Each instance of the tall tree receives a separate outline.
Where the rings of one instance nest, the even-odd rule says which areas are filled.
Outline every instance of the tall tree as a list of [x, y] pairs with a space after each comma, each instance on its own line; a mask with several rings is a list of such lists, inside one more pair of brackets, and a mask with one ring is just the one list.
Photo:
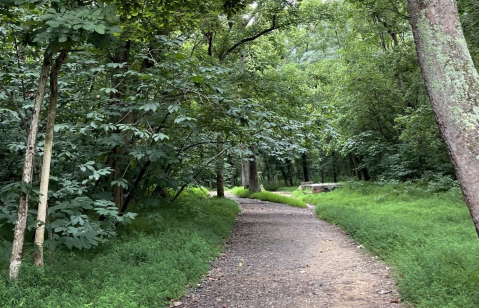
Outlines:
[[16, 223], [15, 226], [12, 251], [10, 259], [9, 275], [11, 279], [16, 280], [18, 277], [20, 267], [23, 257], [25, 234], [27, 226], [28, 204], [29, 200], [28, 187], [32, 184], [33, 164], [33, 160], [35, 152], [39, 120], [44, 97], [51, 64], [52, 54], [51, 50], [47, 50], [44, 55], [40, 76], [35, 97], [35, 105], [28, 136], [23, 170], [22, 183], [25, 187], [21, 192]]
[[444, 0], [431, 0], [427, 1], [415, 0], [409, 0], [412, 27], [420, 65], [430, 101], [440, 130], [449, 152], [467, 205], [479, 235], [479, 133], [479, 76], [470, 55], [463, 33], [459, 18], [456, 1]]
[[54, 64], [51, 68], [50, 77], [50, 89], [49, 104], [44, 146], [43, 159], [41, 172], [40, 189], [39, 191], [40, 195], [37, 216], [37, 227], [34, 242], [38, 249], [38, 250], [34, 255], [34, 264], [37, 266], [43, 266], [43, 248], [45, 228], [47, 213], [47, 207], [50, 169], [52, 154], [53, 138], [56, 112], [58, 100], [58, 76], [63, 63], [67, 60], [68, 51], [62, 50], [59, 55], [55, 60]]

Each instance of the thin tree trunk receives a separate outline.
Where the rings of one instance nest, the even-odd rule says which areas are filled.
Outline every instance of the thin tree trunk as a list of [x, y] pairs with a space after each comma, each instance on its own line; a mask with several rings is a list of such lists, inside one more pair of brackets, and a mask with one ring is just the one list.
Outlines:
[[367, 168], [366, 167], [362, 167], [361, 170], [362, 173], [365, 181], [370, 181], [371, 179], [370, 175]]
[[[249, 162], [249, 190], [251, 193], [260, 192], [261, 190], [259, 181], [258, 176], [257, 167], [257, 163], [255, 155], [252, 153]], [[251, 148], [251, 151], [253, 152], [254, 148]]]
[[271, 183], [273, 181], [271, 169], [271, 164], [269, 158], [266, 160], [267, 164], [267, 174], [268, 182]]
[[[39, 119], [45, 93], [46, 85], [48, 78], [49, 70], [51, 63], [52, 54], [50, 51], [46, 51], [44, 57], [39, 80], [35, 97], [35, 101], [29, 134], [28, 135], [26, 151], [22, 179], [22, 185], [28, 186], [32, 183], [33, 162], [36, 146], [36, 141], [38, 130]], [[24, 238], [27, 225], [28, 206], [29, 194], [21, 190], [17, 218], [15, 226], [12, 251], [10, 259], [9, 272], [10, 279], [15, 280], [18, 278], [20, 266], [23, 258]]]
[[291, 187], [293, 186], [293, 179], [292, 174], [293, 170], [291, 160], [288, 160], [287, 165], [287, 171], [290, 188]]
[[361, 181], [363, 177], [363, 173], [362, 168], [359, 167], [359, 160], [356, 156], [352, 154], [351, 156], [354, 164], [356, 166], [355, 168], [358, 179], [359, 180]]
[[477, 109], [479, 105], [479, 77], [471, 58], [462, 30], [458, 15], [456, 1], [446, 0], [431, 0], [427, 1], [415, 0], [408, 0], [411, 17], [411, 21], [419, 62], [429, 98], [435, 117], [453, 163], [460, 186], [479, 236], [479, 134], [478, 113]]
[[124, 214], [126, 211], [129, 204], [133, 199], [136, 188], [138, 187], [141, 181], [141, 180], [146, 173], [148, 169], [151, 164], [151, 160], [148, 160], [140, 170], [140, 171], [135, 181], [131, 187], [129, 188], [127, 197], [126, 198], [123, 203], [122, 207], [120, 211], [120, 214]]
[[307, 160], [307, 154], [305, 151], [302, 155], [302, 161], [303, 173], [303, 177], [305, 182], [309, 182], [309, 176]]
[[284, 168], [281, 168], [281, 172], [285, 185], [285, 187], [288, 187], [288, 179], [287, 174], [284, 170]]
[[[243, 185], [244, 189], [248, 189], [249, 187], [249, 166], [248, 161], [242, 158], [241, 159], [241, 177], [242, 187]], [[244, 149], [243, 145], [240, 145], [239, 147], [242, 152]]]
[[352, 154], [350, 153], [349, 152], [348, 156], [350, 167], [350, 175], [354, 177], [355, 175], [356, 177], [356, 167], [354, 163], [354, 161], [352, 157]]
[[58, 98], [58, 77], [60, 70], [68, 55], [68, 51], [62, 50], [51, 69], [50, 76], [50, 99], [45, 139], [44, 146], [44, 150], [39, 193], [40, 193], [37, 216], [37, 223], [34, 242], [38, 249], [33, 258], [34, 264], [36, 266], [43, 266], [44, 262], [43, 255], [43, 248], [45, 228], [47, 212], [48, 192], [51, 162], [53, 139], [55, 120]]
[[333, 182], [336, 183], [337, 183], [337, 172], [336, 168], [337, 170], [336, 161], [336, 155], [334, 150], [332, 153], [332, 154], [333, 176]]
[[[124, 145], [116, 146], [113, 150], [113, 156], [111, 154], [107, 164], [114, 170], [111, 179], [114, 181], [119, 181], [123, 178], [127, 164], [125, 157], [127, 151], [126, 146], [129, 142], [125, 132], [121, 131], [116, 131], [114, 132], [124, 136]], [[121, 67], [115, 69], [114, 74], [112, 77], [112, 86], [116, 88], [117, 91], [110, 94], [110, 98], [114, 104], [120, 107], [126, 92], [126, 83], [120, 78], [115, 76], [126, 69]], [[123, 47], [115, 55], [113, 59], [113, 63], [123, 63], [128, 62], [131, 45], [131, 41], [127, 41]], [[112, 194], [114, 203], [119, 211], [122, 209], [124, 200], [124, 190], [122, 185], [114, 185]], [[137, 116], [134, 113], [129, 111], [126, 115], [115, 120], [122, 124], [133, 124]]]
[[[224, 149], [209, 161], [206, 164], [203, 168], [199, 170], [193, 175], [193, 179], [195, 179], [200, 175], [203, 170], [215, 160], [217, 159], [217, 157], [222, 155], [226, 150], [227, 149]], [[186, 183], [182, 185], [182, 186], [171, 201], [172, 202], [173, 202], [178, 198], [181, 193], [186, 187], [189, 184], [187, 183]]]
[[[223, 167], [224, 163], [222, 154], [217, 157], [216, 169], [217, 189], [217, 197], [224, 197], [224, 186]], [[223, 151], [223, 143], [222, 139], [220, 135], [218, 135], [217, 138], [217, 153], [222, 153]]]

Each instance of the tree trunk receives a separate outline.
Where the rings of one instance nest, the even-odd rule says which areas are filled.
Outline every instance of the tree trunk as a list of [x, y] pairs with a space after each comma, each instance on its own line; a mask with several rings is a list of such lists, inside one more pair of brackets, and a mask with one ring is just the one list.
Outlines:
[[309, 182], [309, 175], [307, 161], [307, 154], [305, 151], [302, 155], [302, 162], [303, 172], [304, 180], [305, 182]]
[[356, 167], [356, 165], [355, 164], [351, 153], [349, 153], [348, 156], [350, 167], [350, 175], [354, 177], [357, 176]]
[[336, 155], [334, 150], [332, 153], [332, 160], [333, 176], [333, 182], [336, 183], [337, 183], [337, 172], [336, 168], [337, 170], [336, 161]]
[[[219, 155], [217, 158], [216, 169], [217, 189], [217, 197], [224, 197], [224, 186], [223, 167], [224, 163], [223, 162], [223, 155]], [[218, 135], [217, 138], [217, 154], [219, 154], [223, 152], [223, 143], [220, 135]]]
[[431, 0], [427, 1], [415, 0], [408, 0], [411, 17], [411, 21], [419, 62], [429, 98], [438, 125], [456, 171], [457, 176], [464, 197], [475, 225], [477, 234], [479, 235], [479, 133], [478, 115], [479, 97], [479, 77], [472, 61], [462, 30], [458, 15], [456, 1], [446, 0]]
[[285, 187], [288, 187], [288, 179], [287, 174], [282, 166], [281, 171], [281, 172], [285, 185]]
[[34, 255], [33, 261], [35, 266], [43, 266], [43, 248], [47, 209], [48, 193], [49, 181], [51, 162], [53, 139], [55, 120], [58, 97], [58, 77], [60, 70], [68, 55], [68, 51], [62, 50], [51, 69], [50, 76], [50, 101], [49, 106], [45, 140], [44, 145], [44, 150], [39, 193], [40, 193], [37, 216], [37, 223], [34, 242], [38, 249], [38, 250]]
[[[113, 133], [122, 134], [124, 141], [124, 145], [119, 145], [115, 146], [108, 160], [108, 164], [113, 170], [112, 181], [119, 181], [123, 179], [127, 164], [127, 160], [125, 157], [127, 153], [126, 145], [130, 142], [127, 136], [127, 132], [117, 130]], [[114, 70], [112, 78], [112, 87], [115, 87], [117, 91], [110, 94], [110, 99], [116, 106], [121, 107], [123, 99], [125, 95], [127, 86], [125, 81], [114, 75], [118, 75], [126, 69], [119, 67]], [[131, 45], [131, 41], [127, 41], [123, 47], [116, 53], [113, 59], [113, 63], [123, 63], [128, 62]], [[118, 210], [121, 211], [124, 201], [124, 190], [122, 185], [114, 185], [112, 194], [114, 202]], [[123, 124], [132, 124], [135, 122], [136, 116], [132, 111], [128, 111], [128, 113], [122, 117], [115, 119], [115, 122]]]
[[[49, 70], [51, 63], [52, 54], [50, 51], [46, 51], [44, 57], [39, 80], [35, 97], [35, 101], [30, 128], [28, 136], [24, 164], [22, 179], [22, 185], [29, 187], [32, 181], [33, 165], [33, 161], [36, 148], [36, 141], [38, 130], [39, 119], [45, 93], [46, 85], [48, 78]], [[10, 259], [9, 272], [10, 279], [14, 280], [18, 279], [19, 271], [23, 256], [24, 240], [27, 223], [29, 194], [21, 190], [17, 218], [15, 226], [12, 251]]]
[[[362, 180], [363, 179], [363, 175], [365, 176], [365, 180], [368, 181], [369, 179], [369, 173], [368, 173], [366, 168], [364, 167], [360, 167], [361, 162], [360, 162], [359, 158], [355, 155], [352, 155], [353, 162], [355, 163], [358, 180]], [[367, 179], [366, 177], [367, 174]]]
[[365, 181], [370, 181], [371, 179], [370, 175], [369, 174], [368, 169], [366, 167], [362, 167], [361, 170], [362, 173]]
[[[241, 178], [242, 186], [245, 188], [243, 189], [248, 189], [249, 187], [249, 165], [248, 161], [242, 158], [241, 161]], [[243, 145], [240, 145], [239, 147], [242, 152], [244, 149]]]
[[269, 159], [268, 157], [266, 161], [267, 163], [267, 178], [269, 183], [271, 183], [273, 181], [272, 177], [271, 164]]
[[288, 160], [287, 165], [287, 171], [290, 188], [291, 187], [295, 184], [293, 184], [293, 179], [292, 174], [293, 170], [291, 160]]
[[[259, 192], [261, 191], [257, 170], [257, 163], [255, 155], [252, 153], [249, 162], [249, 191], [252, 193]], [[251, 148], [251, 151], [253, 152], [254, 148]]]

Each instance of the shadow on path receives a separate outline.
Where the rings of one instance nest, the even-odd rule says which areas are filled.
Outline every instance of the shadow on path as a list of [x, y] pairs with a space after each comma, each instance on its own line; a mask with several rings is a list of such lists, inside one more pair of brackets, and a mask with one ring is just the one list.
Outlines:
[[217, 307], [221, 308], [244, 307], [258, 308], [269, 307], [302, 307], [306, 308], [319, 307], [362, 307], [366, 308], [385, 307], [401, 307], [396, 302], [398, 297], [390, 269], [370, 256], [362, 253], [353, 240], [342, 230], [316, 218], [310, 208], [302, 209], [280, 204], [250, 199], [238, 199], [229, 194], [227, 196], [239, 202], [243, 210], [238, 217], [237, 224], [227, 244], [227, 250], [214, 263], [207, 277], [189, 294], [179, 302], [175, 303], [177, 307]]

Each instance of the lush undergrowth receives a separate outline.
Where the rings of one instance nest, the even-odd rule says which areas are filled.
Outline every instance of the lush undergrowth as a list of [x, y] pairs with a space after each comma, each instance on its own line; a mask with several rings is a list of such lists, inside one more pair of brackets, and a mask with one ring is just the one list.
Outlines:
[[408, 185], [390, 185], [382, 186], [370, 184], [355, 183], [329, 193], [301, 195], [300, 191], [294, 194], [299, 198], [309, 203], [317, 204], [316, 211], [318, 216], [332, 223], [338, 224], [374, 254], [379, 256], [395, 268], [397, 276], [398, 286], [403, 299], [417, 307], [479, 307], [479, 242], [469, 213], [458, 190], [434, 194], [416, 186]]
[[292, 192], [297, 190], [298, 188], [298, 186], [294, 186], [292, 187], [281, 187], [277, 188], [276, 192], [277, 191]]
[[[198, 190], [190, 197], [186, 192], [175, 203], [166, 203], [142, 210], [132, 224], [120, 231], [119, 237], [92, 251], [66, 251], [56, 250], [43, 270], [26, 265], [22, 266], [20, 280], [16, 283], [10, 282], [7, 277], [7, 262], [4, 258], [0, 264], [2, 271], [0, 282], [0, 307], [164, 307], [169, 301], [180, 297], [185, 291], [186, 287], [194, 285], [208, 269], [211, 261], [220, 252], [224, 238], [228, 236], [234, 224], [239, 208], [233, 200], [215, 198], [209, 199], [197, 197], [202, 193]], [[25, 257], [26, 261], [31, 259], [31, 251]]]
[[248, 189], [244, 189], [243, 187], [236, 187], [230, 190], [236, 196], [242, 198], [247, 198], [258, 199], [260, 200], [286, 204], [291, 206], [300, 207], [307, 207], [306, 203], [300, 200], [286, 196], [284, 196], [267, 191], [263, 191], [255, 193], [250, 193]]

